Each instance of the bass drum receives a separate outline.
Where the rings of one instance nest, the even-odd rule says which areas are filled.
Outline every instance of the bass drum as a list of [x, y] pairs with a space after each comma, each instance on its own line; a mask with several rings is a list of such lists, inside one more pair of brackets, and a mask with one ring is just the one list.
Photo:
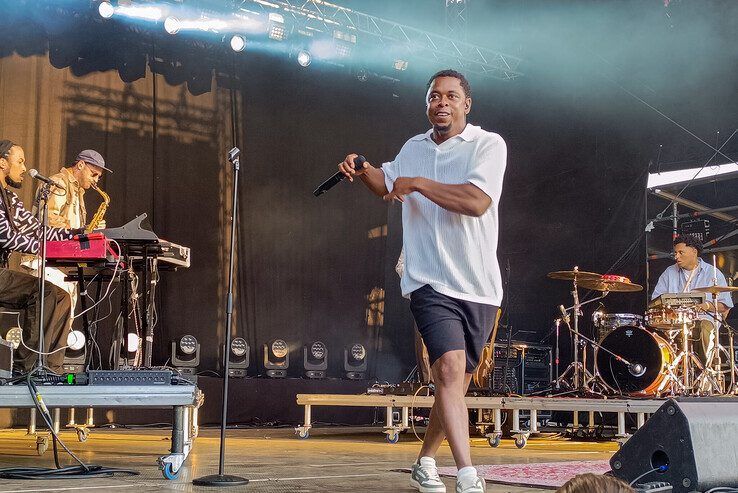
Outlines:
[[638, 326], [623, 326], [613, 330], [599, 342], [602, 347], [632, 363], [643, 365], [645, 371], [641, 374], [634, 375], [628, 367], [606, 351], [598, 348], [595, 355], [596, 369], [604, 384], [615, 393], [642, 396], [648, 396], [655, 395], [667, 375], [667, 368], [674, 358], [673, 352], [667, 341], [658, 335]]

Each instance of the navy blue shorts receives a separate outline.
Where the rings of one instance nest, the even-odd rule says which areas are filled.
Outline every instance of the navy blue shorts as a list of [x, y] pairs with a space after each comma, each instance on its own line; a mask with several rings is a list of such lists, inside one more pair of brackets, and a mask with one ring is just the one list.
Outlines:
[[446, 352], [454, 350], [466, 350], [466, 373], [473, 373], [479, 363], [482, 351], [492, 332], [499, 307], [492, 305], [465, 301], [450, 297], [437, 292], [429, 285], [425, 285], [411, 293], [411, 301], [410, 306], [419, 331], [428, 350], [431, 365]]

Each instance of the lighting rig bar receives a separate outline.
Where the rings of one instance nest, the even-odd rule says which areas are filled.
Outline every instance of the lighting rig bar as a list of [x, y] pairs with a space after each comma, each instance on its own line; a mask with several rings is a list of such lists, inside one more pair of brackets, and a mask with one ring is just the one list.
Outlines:
[[240, 0], [241, 7], [256, 6], [266, 12], [277, 12], [290, 15], [295, 23], [307, 29], [330, 33], [336, 30], [344, 30], [353, 31], [368, 35], [382, 46], [399, 44], [415, 57], [430, 58], [443, 65], [457, 66], [468, 72], [504, 80], [512, 80], [523, 75], [518, 69], [522, 59], [468, 43], [454, 40], [448, 37], [404, 25], [320, 0]]

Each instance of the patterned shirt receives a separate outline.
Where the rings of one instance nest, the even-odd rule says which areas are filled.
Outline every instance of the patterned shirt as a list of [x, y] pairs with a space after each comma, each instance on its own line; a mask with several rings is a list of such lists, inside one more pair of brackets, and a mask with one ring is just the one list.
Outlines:
[[[9, 190], [5, 189], [4, 194], [0, 194], [0, 267], [6, 266], [11, 251], [36, 254], [39, 250], [40, 246], [39, 238], [42, 224], [24, 206], [16, 194]], [[46, 238], [49, 242], [72, 238], [77, 231], [59, 228], [48, 228]], [[8, 199], [9, 204], [4, 204], [4, 196]], [[8, 214], [12, 210], [12, 219]]]

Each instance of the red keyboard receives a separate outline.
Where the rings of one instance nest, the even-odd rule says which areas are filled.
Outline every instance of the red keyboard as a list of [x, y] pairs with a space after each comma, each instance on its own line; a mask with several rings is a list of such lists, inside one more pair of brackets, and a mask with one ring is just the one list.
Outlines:
[[101, 233], [90, 233], [92, 234], [78, 235], [71, 240], [53, 241], [48, 241], [46, 245], [46, 255], [48, 260], [101, 261], [110, 260], [114, 261], [118, 258], [118, 254], [111, 248], [109, 240]]

